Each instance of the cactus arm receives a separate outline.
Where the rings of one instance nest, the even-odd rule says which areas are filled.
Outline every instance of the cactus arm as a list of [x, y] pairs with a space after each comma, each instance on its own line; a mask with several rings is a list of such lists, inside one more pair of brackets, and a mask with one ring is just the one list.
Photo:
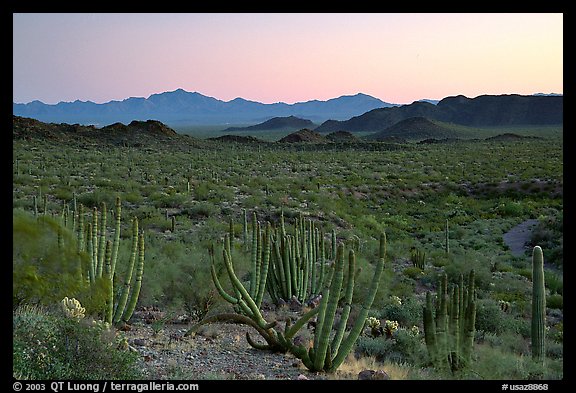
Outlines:
[[109, 324], [112, 324], [114, 304], [113, 278], [111, 274], [111, 252], [112, 244], [110, 240], [107, 240], [105, 246], [104, 252], [105, 256], [103, 263], [107, 264], [105, 271], [106, 276], [105, 276], [108, 281], [108, 297], [106, 313], [106, 317], [105, 321]]
[[104, 201], [101, 204], [100, 222], [99, 233], [99, 246], [98, 255], [99, 259], [98, 264], [98, 276], [102, 277], [105, 262], [106, 232], [106, 228], [107, 216], [106, 205]]
[[307, 312], [303, 315], [291, 326], [287, 329], [284, 336], [287, 340], [291, 340], [295, 335], [303, 326], [306, 323], [314, 316], [317, 315], [320, 309], [319, 307], [315, 307]]
[[262, 258], [262, 265], [260, 275], [260, 282], [258, 286], [258, 291], [256, 297], [256, 303], [259, 308], [261, 305], [266, 285], [267, 280], [270, 261], [270, 224], [271, 223], [267, 222], [262, 241], [263, 249], [264, 254]]
[[111, 275], [114, 276], [115, 270], [118, 254], [120, 240], [121, 220], [121, 202], [120, 197], [116, 197], [115, 206], [114, 218], [115, 222], [115, 229], [113, 245], [112, 249], [111, 262]]
[[348, 274], [347, 281], [344, 304], [338, 328], [331, 345], [332, 349], [332, 357], [334, 357], [337, 353], [344, 335], [348, 319], [350, 314], [354, 287], [354, 276], [356, 261], [354, 250], [349, 250], [348, 267]]
[[[138, 220], [135, 216], [132, 222], [132, 248], [127, 271], [119, 300], [114, 315], [113, 322], [115, 323], [119, 322], [124, 312], [132, 286], [132, 279], [134, 268], [136, 261], [138, 250]], [[111, 263], [111, 273], [112, 271], [112, 261]]]
[[234, 287], [237, 289], [241, 296], [241, 300], [245, 302], [252, 314], [256, 322], [259, 326], [263, 327], [267, 324], [259, 310], [254, 301], [250, 296], [245, 288], [237, 277], [233, 269], [231, 258], [227, 250], [225, 248], [223, 254], [224, 254], [225, 264], [231, 281]]
[[546, 307], [545, 288], [543, 262], [543, 253], [540, 246], [533, 247], [532, 262], [532, 312], [531, 327], [532, 349], [532, 358], [539, 361], [544, 359], [545, 355], [545, 325]]
[[367, 317], [378, 290], [380, 280], [385, 263], [386, 253], [386, 236], [383, 231], [380, 236], [380, 246], [379, 259], [375, 269], [374, 275], [371, 282], [368, 294], [363, 303], [359, 314], [354, 325], [348, 335], [341, 344], [338, 353], [332, 360], [332, 364], [329, 371], [335, 371], [340, 366], [352, 349], [355, 343], [362, 331]]
[[316, 357], [314, 360], [314, 366], [316, 370], [322, 370], [325, 364], [326, 356], [331, 356], [327, 352], [330, 339], [330, 335], [340, 296], [340, 292], [342, 287], [344, 260], [344, 247], [343, 243], [338, 244], [336, 263], [334, 273], [327, 298], [328, 299], [325, 313], [322, 325], [315, 334], [319, 334], [318, 346], [315, 347]]
[[94, 283], [96, 278], [96, 268], [94, 259], [92, 235], [93, 233], [92, 227], [92, 223], [87, 223], [86, 226], [87, 239], [86, 244], [86, 250], [89, 257], [90, 262], [89, 269], [89, 275], [90, 283]]
[[435, 322], [434, 322], [432, 301], [430, 292], [426, 292], [426, 303], [423, 309], [423, 323], [425, 339], [426, 346], [431, 360], [434, 365], [438, 364], [438, 349], [436, 339], [436, 333]]
[[[252, 274], [249, 291], [252, 296], [255, 297], [258, 290], [259, 278], [257, 273], [259, 272], [258, 261], [258, 255], [259, 229], [257, 219], [255, 211], [252, 216], [252, 233], [251, 252]], [[244, 221], [246, 221], [246, 211], [244, 208]], [[245, 233], [245, 240], [245, 244], [247, 241], [247, 233]], [[247, 232], [247, 230], [244, 231]]]
[[472, 302], [467, 309], [464, 322], [465, 326], [463, 341], [462, 346], [462, 358], [465, 366], [466, 365], [470, 364], [475, 332], [475, 326], [476, 304], [475, 302]]
[[135, 283], [134, 284], [129, 303], [128, 303], [127, 307], [122, 316], [122, 320], [127, 322], [131, 317], [136, 307], [142, 282], [144, 265], [144, 254], [145, 250], [144, 239], [144, 234], [140, 234], [138, 243], [139, 249], [139, 262], [138, 267], [136, 271]]

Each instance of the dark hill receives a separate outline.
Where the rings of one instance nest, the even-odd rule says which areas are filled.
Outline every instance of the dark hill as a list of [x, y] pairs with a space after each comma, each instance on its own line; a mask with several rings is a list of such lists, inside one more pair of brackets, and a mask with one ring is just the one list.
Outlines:
[[450, 128], [444, 125], [439, 122], [433, 121], [423, 117], [413, 117], [401, 121], [389, 127], [382, 131], [370, 135], [366, 137], [367, 140], [384, 141], [388, 141], [394, 137], [406, 139], [444, 138], [455, 137], [457, 134]]
[[208, 138], [208, 140], [220, 141], [223, 142], [246, 143], [250, 144], [251, 143], [267, 143], [267, 142], [252, 136], [227, 135], [223, 135], [223, 136]]
[[224, 130], [224, 132], [237, 131], [253, 131], [276, 130], [288, 131], [297, 130], [305, 128], [312, 128], [316, 125], [311, 121], [306, 119], [302, 119], [294, 116], [290, 116], [286, 117], [275, 117], [264, 122], [252, 126], [244, 127], [231, 127]]
[[284, 143], [298, 143], [302, 142], [313, 143], [326, 143], [329, 141], [325, 137], [314, 131], [307, 129], [303, 129], [296, 132], [290, 134], [282, 138], [277, 142]]
[[171, 128], [156, 120], [138, 121], [132, 121], [127, 125], [120, 123], [111, 124], [101, 128], [76, 124], [56, 123], [45, 123], [35, 119], [13, 116], [13, 139], [45, 139], [57, 142], [70, 142], [132, 146], [136, 147], [160, 143], [164, 144], [169, 143], [176, 145], [181, 144], [197, 144], [197, 140], [188, 136], [180, 135]]
[[329, 140], [333, 142], [354, 142], [359, 141], [357, 137], [351, 133], [346, 131], [337, 131], [328, 134], [324, 137]]
[[542, 139], [542, 138], [534, 136], [524, 136], [513, 133], [506, 133], [502, 134], [496, 135], [492, 137], [485, 138], [486, 141], [514, 141], [530, 139]]
[[425, 102], [416, 102], [404, 106], [375, 109], [345, 121], [328, 120], [314, 130], [318, 132], [330, 132], [340, 130], [355, 132], [366, 131], [379, 132], [403, 120], [413, 117], [424, 117], [428, 119], [468, 126], [483, 127], [529, 125], [558, 125], [563, 124], [563, 96], [483, 95], [472, 99], [460, 95], [458, 96], [445, 98], [436, 105]]

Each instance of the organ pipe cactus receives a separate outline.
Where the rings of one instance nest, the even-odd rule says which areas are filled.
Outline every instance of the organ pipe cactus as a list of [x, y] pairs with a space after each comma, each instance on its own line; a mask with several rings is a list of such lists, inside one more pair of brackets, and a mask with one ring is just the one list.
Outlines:
[[425, 252], [415, 248], [414, 247], [411, 251], [411, 261], [414, 267], [416, 267], [422, 270], [424, 270], [426, 261], [426, 254]]
[[[135, 216], [132, 221], [132, 244], [131, 253], [127, 270], [122, 287], [120, 297], [116, 306], [116, 309], [114, 313], [113, 322], [118, 323], [122, 319], [130, 293], [132, 289], [132, 278], [134, 269], [136, 262], [136, 258], [138, 251], [138, 220]], [[111, 272], [112, 268], [110, 268]]]
[[[83, 206], [79, 204], [77, 225], [78, 237], [78, 252], [86, 252], [90, 260], [87, 272], [88, 281], [92, 286], [99, 280], [104, 279], [108, 281], [107, 305], [104, 311], [105, 321], [109, 323], [127, 322], [133, 314], [140, 292], [144, 266], [144, 235], [138, 233], [138, 220], [135, 216], [132, 221], [132, 247], [127, 269], [120, 292], [113, 287], [120, 240], [121, 220], [121, 200], [117, 196], [113, 215], [115, 226], [113, 240], [107, 239], [107, 212], [105, 203], [101, 204], [102, 209], [101, 213], [94, 207], [92, 219], [84, 225]], [[113, 297], [119, 292], [119, 297], [116, 301]]]
[[533, 247], [532, 262], [532, 317], [531, 322], [532, 358], [538, 361], [543, 361], [545, 354], [545, 326], [546, 304], [543, 259], [543, 253], [540, 246]]
[[441, 277], [439, 282], [435, 307], [433, 306], [431, 292], [426, 293], [426, 302], [423, 308], [423, 321], [425, 337], [425, 341], [431, 361], [439, 369], [449, 369], [453, 372], [466, 367], [470, 364], [474, 340], [476, 309], [475, 299], [474, 270], [471, 270], [468, 277], [467, 287], [463, 285], [464, 280], [461, 276], [459, 285], [453, 286], [449, 294], [446, 273]]
[[[306, 367], [313, 371], [322, 371], [333, 372], [340, 366], [353, 347], [364, 327], [367, 316], [376, 294], [385, 262], [386, 237], [383, 232], [380, 237], [379, 259], [369, 288], [356, 321], [346, 336], [346, 328], [352, 304], [355, 269], [355, 253], [351, 249], [348, 256], [348, 273], [344, 274], [344, 247], [342, 243], [337, 246], [335, 262], [325, 274], [327, 278], [323, 285], [322, 298], [319, 305], [305, 313], [293, 324], [288, 320], [283, 331], [276, 330], [277, 321], [267, 322], [253, 296], [255, 290], [253, 281], [249, 292], [237, 277], [230, 255], [228, 233], [225, 237], [222, 253], [228, 278], [234, 292], [228, 293], [221, 284], [216, 271], [216, 261], [214, 247], [210, 247], [211, 273], [215, 286], [222, 297], [240, 309], [241, 313], [226, 313], [214, 315], [204, 319], [189, 329], [186, 335], [192, 334], [203, 324], [223, 321], [243, 324], [253, 327], [267, 343], [265, 344], [256, 343], [247, 332], [246, 338], [250, 345], [258, 349], [264, 349], [282, 352], [290, 352], [301, 360]], [[312, 348], [307, 348], [303, 345], [296, 345], [293, 340], [297, 332], [305, 326], [306, 322], [317, 315], [317, 321]], [[333, 326], [344, 286], [344, 304], [336, 330], [333, 335]], [[297, 249], [291, 248], [292, 243], [287, 237], [282, 251], [290, 256], [291, 251], [297, 255]], [[284, 282], [286, 286], [286, 275], [292, 273], [290, 266], [280, 271], [284, 271]], [[278, 240], [273, 251], [280, 255], [280, 246]], [[261, 271], [260, 285], [264, 284], [262, 277], [270, 279], [270, 275], [263, 276]], [[263, 287], [259, 286], [256, 293], [260, 293]]]

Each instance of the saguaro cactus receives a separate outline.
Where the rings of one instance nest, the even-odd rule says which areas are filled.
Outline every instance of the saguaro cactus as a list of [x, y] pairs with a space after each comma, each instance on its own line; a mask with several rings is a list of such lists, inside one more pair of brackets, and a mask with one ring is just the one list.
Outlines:
[[532, 281], [533, 285], [532, 294], [532, 314], [531, 327], [532, 349], [532, 358], [536, 360], [543, 361], [545, 354], [545, 327], [546, 305], [543, 260], [543, 253], [540, 246], [533, 247], [532, 262]]

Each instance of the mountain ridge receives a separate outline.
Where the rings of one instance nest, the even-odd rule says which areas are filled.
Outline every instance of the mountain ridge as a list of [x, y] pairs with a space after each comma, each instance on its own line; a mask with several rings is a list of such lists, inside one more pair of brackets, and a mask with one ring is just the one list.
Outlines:
[[235, 124], [258, 123], [275, 117], [294, 116], [306, 118], [319, 124], [329, 119], [344, 120], [372, 109], [382, 107], [389, 107], [394, 105], [365, 94], [345, 95], [324, 101], [314, 100], [289, 104], [280, 102], [271, 104], [266, 104], [238, 97], [228, 102], [196, 92], [188, 92], [180, 88], [173, 91], [152, 94], [148, 98], [138, 97], [130, 97], [120, 101], [111, 101], [100, 104], [89, 101], [60, 102], [56, 104], [45, 104], [38, 100], [25, 104], [13, 103], [13, 115], [32, 118], [46, 122], [58, 122], [101, 125], [117, 122], [129, 122], [133, 120], [145, 120], [153, 118], [171, 126], [178, 124]]
[[550, 125], [563, 124], [563, 96], [525, 96], [513, 94], [509, 95], [484, 95], [473, 98], [469, 98], [462, 95], [447, 97], [434, 104], [422, 101], [417, 101], [410, 104], [397, 107], [381, 108], [375, 109], [345, 121], [329, 120], [323, 123], [314, 130], [318, 132], [331, 132], [340, 130], [352, 132], [377, 132], [382, 131], [401, 121], [414, 117], [420, 117], [443, 122], [471, 126], [501, 126], [524, 125]]

